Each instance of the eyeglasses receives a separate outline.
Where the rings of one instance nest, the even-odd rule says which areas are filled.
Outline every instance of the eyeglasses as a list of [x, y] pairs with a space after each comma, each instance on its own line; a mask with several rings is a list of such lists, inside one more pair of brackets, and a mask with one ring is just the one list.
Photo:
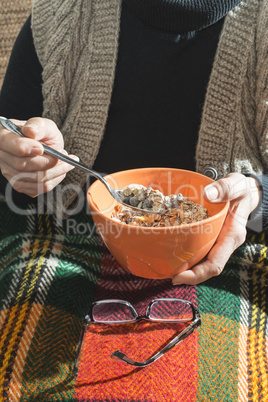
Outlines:
[[173, 298], [159, 298], [151, 301], [147, 308], [145, 315], [139, 315], [133, 306], [128, 301], [116, 299], [110, 299], [97, 301], [92, 303], [90, 314], [85, 317], [79, 342], [78, 349], [75, 361], [75, 376], [78, 372], [78, 362], [86, 327], [91, 323], [108, 324], [118, 324], [131, 323], [143, 320], [154, 322], [171, 322], [184, 323], [189, 322], [188, 326], [167, 344], [164, 348], [148, 359], [142, 362], [135, 361], [120, 351], [116, 351], [112, 353], [111, 357], [115, 359], [137, 367], [144, 367], [152, 363], [191, 334], [197, 327], [201, 325], [201, 319], [198, 310], [194, 307], [192, 303], [186, 300]]

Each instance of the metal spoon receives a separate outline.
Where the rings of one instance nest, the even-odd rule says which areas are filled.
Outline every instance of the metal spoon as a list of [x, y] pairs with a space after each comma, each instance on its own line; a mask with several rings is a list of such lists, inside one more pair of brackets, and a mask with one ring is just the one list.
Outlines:
[[[40, 142], [44, 148], [44, 152], [51, 156], [55, 157], [86, 172], [93, 176], [102, 182], [106, 187], [109, 192], [115, 200], [124, 205], [130, 208], [139, 212], [154, 214], [159, 214], [161, 212], [138, 208], [123, 202], [124, 195], [122, 190], [114, 190], [109, 184], [101, 175], [101, 174], [79, 162], [75, 161], [75, 160], [48, 146]], [[8, 119], [0, 116], [0, 122], [3, 127], [12, 132], [22, 137], [26, 137], [18, 126]]]

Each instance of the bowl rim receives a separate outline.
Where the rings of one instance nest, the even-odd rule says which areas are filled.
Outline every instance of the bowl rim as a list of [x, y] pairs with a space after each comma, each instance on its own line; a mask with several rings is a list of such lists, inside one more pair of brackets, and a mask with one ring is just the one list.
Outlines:
[[[161, 226], [151, 227], [135, 225], [127, 224], [123, 222], [114, 219], [100, 212], [100, 210], [96, 209], [94, 205], [90, 201], [90, 189], [98, 185], [99, 184], [103, 184], [98, 180], [91, 184], [87, 191], [87, 199], [90, 206], [94, 209], [94, 213], [96, 213], [102, 217], [103, 217], [112, 223], [120, 225], [120, 226], [129, 228], [131, 227], [136, 229], [149, 230], [147, 231], [153, 230], [155, 231], [156, 229], [161, 231], [174, 229], [178, 228], [179, 229], [191, 228], [193, 227], [202, 225], [204, 222], [208, 223], [212, 222], [218, 218], [220, 214], [226, 215], [229, 207], [230, 201], [218, 203], [220, 204], [224, 204], [222, 209], [214, 215], [196, 222], [185, 224], [170, 226]], [[107, 178], [116, 174], [128, 172], [150, 170], [165, 170], [174, 171], [189, 172], [199, 176], [204, 177], [210, 180], [213, 184], [214, 180], [202, 174], [197, 172], [184, 169], [171, 168], [159, 167], [151, 167], [147, 168], [141, 168], [131, 169], [120, 171], [114, 172], [103, 177]], [[91, 214], [92, 218], [93, 216], [92, 212]], [[121, 204], [118, 202], [119, 206]], [[215, 204], [214, 202], [210, 204]]]

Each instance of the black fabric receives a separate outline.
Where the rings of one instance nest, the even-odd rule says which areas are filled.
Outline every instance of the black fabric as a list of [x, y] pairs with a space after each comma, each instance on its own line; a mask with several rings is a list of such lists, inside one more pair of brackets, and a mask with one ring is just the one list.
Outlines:
[[14, 45], [0, 95], [0, 107], [1, 115], [10, 118], [16, 118], [22, 120], [26, 120], [32, 117], [41, 116], [43, 109], [42, 84], [42, 68], [37, 57], [34, 46], [31, 29], [30, 16], [25, 23]]
[[249, 173], [244, 173], [245, 176], [254, 178], [258, 182], [259, 186], [259, 190], [261, 191], [261, 201], [257, 207], [250, 215], [248, 219], [247, 228], [249, 230], [259, 233], [265, 230], [268, 230], [268, 175], [257, 175]]
[[132, 168], [156, 166], [174, 167], [195, 170], [195, 152], [203, 104], [220, 33], [223, 25], [223, 19], [213, 26], [198, 32], [192, 32], [180, 35], [166, 33], [147, 26], [123, 4], [118, 59], [114, 86], [106, 129], [99, 153], [93, 167], [103, 173], [108, 173]]
[[[42, 86], [42, 68], [37, 57], [34, 46], [31, 29], [31, 22], [29, 17], [22, 28], [20, 33], [14, 45], [7, 70], [0, 95], [0, 115], [9, 118], [15, 118], [21, 120], [27, 120], [32, 117], [42, 116], [43, 107]], [[26, 203], [36, 201], [32, 198], [25, 194], [12, 190], [11, 197], [15, 204]], [[0, 192], [4, 194], [8, 182], [0, 172]]]
[[199, 30], [214, 24], [221, 19], [226, 16], [226, 14], [242, 1], [240, 0], [123, 0], [126, 5], [144, 22], [148, 25], [168, 32], [182, 33]]

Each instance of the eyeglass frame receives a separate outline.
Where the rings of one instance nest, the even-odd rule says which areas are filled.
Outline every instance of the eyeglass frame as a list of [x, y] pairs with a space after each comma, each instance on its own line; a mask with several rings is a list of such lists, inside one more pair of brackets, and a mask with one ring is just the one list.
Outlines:
[[[145, 315], [139, 315], [131, 303], [125, 300], [117, 299], [106, 299], [93, 302], [91, 306], [90, 313], [85, 316], [79, 341], [74, 366], [74, 375], [77, 376], [78, 372], [78, 362], [83, 342], [85, 331], [87, 326], [92, 323], [107, 325], [115, 325], [127, 323], [132, 323], [144, 320], [152, 322], [176, 322], [181, 323], [186, 322], [190, 322], [190, 324], [157, 353], [156, 353], [148, 359], [142, 362], [135, 361], [120, 351], [119, 350], [112, 353], [111, 358], [138, 367], [145, 367], [154, 362], [179, 343], [186, 338], [197, 328], [201, 325], [201, 318], [198, 309], [188, 300], [177, 298], [159, 298], [151, 300], [147, 307]], [[155, 302], [162, 301], [176, 301], [174, 300], [190, 305], [193, 315], [192, 319], [153, 319], [149, 318], [151, 308]], [[116, 302], [124, 304], [128, 306], [134, 314], [134, 318], [131, 320], [110, 321], [100, 322], [94, 320], [93, 313], [94, 306], [106, 303], [116, 303]]]

